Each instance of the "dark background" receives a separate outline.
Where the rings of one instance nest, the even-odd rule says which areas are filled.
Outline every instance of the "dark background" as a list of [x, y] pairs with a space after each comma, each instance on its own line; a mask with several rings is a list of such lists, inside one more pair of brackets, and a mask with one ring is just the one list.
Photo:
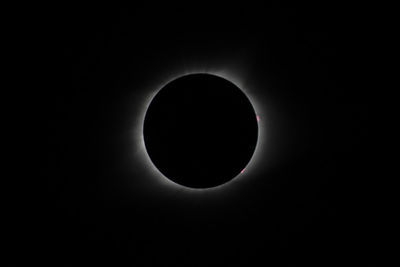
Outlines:
[[[366, 121], [370, 113], [366, 97], [369, 93], [363, 83], [363, 59], [358, 35], [364, 26], [357, 14], [359, 10], [348, 6], [308, 5], [283, 6], [279, 5], [221, 4], [196, 2], [179, 5], [152, 3], [121, 6], [110, 5], [53, 7], [46, 23], [46, 46], [52, 60], [50, 65], [51, 87], [40, 89], [40, 98], [36, 102], [46, 126], [37, 130], [42, 134], [41, 150], [44, 155], [38, 177], [45, 184], [37, 194], [41, 201], [34, 209], [30, 227], [25, 227], [24, 222], [18, 224], [24, 231], [12, 245], [18, 251], [15, 260], [29, 259], [53, 266], [209, 266], [215, 264], [221, 266], [298, 266], [302, 265], [335, 266], [344, 262], [358, 263], [373, 258], [368, 212], [373, 198], [366, 189], [370, 180], [366, 165], [368, 154]], [[233, 55], [246, 59], [244, 70], [258, 94], [260, 105], [268, 105], [270, 123], [268, 161], [261, 158], [257, 171], [227, 192], [204, 194], [192, 194], [149, 183], [152, 178], [142, 170], [141, 161], [129, 153], [135, 145], [129, 136], [141, 109], [143, 96], [155, 81], [164, 81], [163, 73], [181, 63], [213, 65], [228, 59]], [[21, 246], [31, 252], [32, 256], [21, 256]]]

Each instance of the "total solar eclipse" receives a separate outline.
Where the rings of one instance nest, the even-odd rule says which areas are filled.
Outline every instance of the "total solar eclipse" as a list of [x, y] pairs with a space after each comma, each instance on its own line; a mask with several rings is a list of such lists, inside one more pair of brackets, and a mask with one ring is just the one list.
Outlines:
[[166, 84], [155, 96], [150, 103], [145, 115], [143, 129], [144, 144], [149, 157], [157, 169], [168, 179], [180, 185], [191, 188], [212, 188], [229, 182], [243, 171], [251, 159], [256, 147], [258, 136], [258, 127], [257, 116], [251, 103], [243, 91], [230, 81], [215, 75], [201, 73], [182, 76]]

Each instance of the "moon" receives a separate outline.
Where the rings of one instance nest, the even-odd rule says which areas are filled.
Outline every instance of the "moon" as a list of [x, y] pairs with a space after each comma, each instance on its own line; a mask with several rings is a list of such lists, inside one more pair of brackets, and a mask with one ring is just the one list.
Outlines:
[[204, 73], [196, 73], [179, 77], [166, 84], [152, 99], [145, 115], [143, 127], [143, 135], [146, 152], [154, 165], [167, 179], [181, 186], [196, 189], [205, 189], [224, 185], [243, 173], [251, 159], [256, 148], [258, 137], [258, 118], [252, 105], [246, 94], [231, 81], [215, 75]]

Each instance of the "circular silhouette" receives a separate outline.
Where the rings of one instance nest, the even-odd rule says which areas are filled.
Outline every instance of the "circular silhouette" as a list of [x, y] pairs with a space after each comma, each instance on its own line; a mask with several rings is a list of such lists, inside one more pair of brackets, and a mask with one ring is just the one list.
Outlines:
[[159, 171], [169, 179], [178, 184], [192, 188], [209, 188], [223, 184], [231, 180], [243, 171], [253, 155], [256, 146], [258, 135], [258, 125], [255, 112], [248, 98], [238, 87], [229, 81], [218, 76], [207, 74], [192, 74], [175, 79], [163, 87], [152, 100], [145, 115], [143, 132], [145, 146], [150, 159]]

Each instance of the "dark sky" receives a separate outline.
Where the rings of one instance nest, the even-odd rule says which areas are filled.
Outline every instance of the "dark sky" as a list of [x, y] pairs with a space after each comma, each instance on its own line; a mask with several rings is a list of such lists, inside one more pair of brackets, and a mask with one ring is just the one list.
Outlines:
[[[65, 6], [54, 8], [47, 26], [53, 60], [54, 83], [51, 89], [44, 89], [42, 103], [46, 125], [45, 159], [40, 175], [46, 185], [42, 195], [44, 201], [33, 219], [39, 224], [35, 230], [34, 255], [44, 264], [55, 266], [199, 266], [298, 266], [303, 265], [336, 266], [348, 258], [356, 264], [369, 242], [361, 219], [368, 207], [363, 185], [368, 180], [365, 169], [367, 131], [364, 126], [368, 116], [368, 104], [365, 100], [366, 90], [359, 82], [359, 48], [356, 44], [358, 22], [353, 10], [345, 6], [294, 6], [230, 4], [218, 6], [212, 3], [196, 2], [183, 5], [158, 4], [154, 2], [127, 6]], [[258, 97], [256, 102], [268, 112], [268, 138], [256, 170], [229, 189], [207, 194], [193, 194], [162, 185], [146, 170], [133, 137], [148, 94], [155, 90], [171, 74], [178, 74], [184, 64], [195, 70], [197, 66], [212, 69], [216, 66], [234, 70], [236, 77], [244, 78]]]

